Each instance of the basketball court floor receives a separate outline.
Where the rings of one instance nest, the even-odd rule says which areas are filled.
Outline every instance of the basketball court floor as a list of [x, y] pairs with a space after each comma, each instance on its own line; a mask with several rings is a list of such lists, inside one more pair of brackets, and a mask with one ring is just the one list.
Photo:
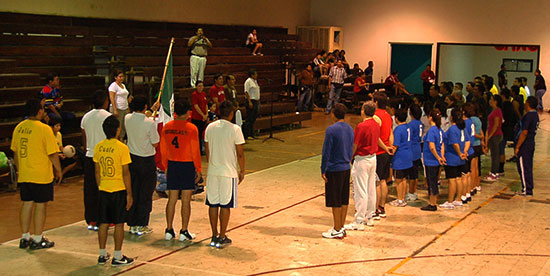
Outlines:
[[[0, 195], [3, 204], [0, 221], [0, 275], [267, 275], [550, 275], [550, 130], [549, 115], [543, 113], [537, 137], [537, 147], [534, 164], [535, 196], [526, 198], [513, 194], [520, 188], [515, 163], [506, 163], [506, 175], [494, 184], [483, 184], [481, 192], [464, 208], [423, 213], [418, 207], [427, 203], [426, 190], [419, 190], [420, 199], [404, 208], [387, 206], [388, 217], [361, 231], [349, 231], [347, 238], [340, 240], [324, 240], [320, 234], [331, 227], [331, 211], [324, 207], [324, 185], [320, 175], [320, 156], [325, 128], [331, 123], [329, 117], [316, 112], [312, 121], [304, 123], [304, 128], [274, 134], [287, 142], [255, 140], [246, 145], [247, 173], [244, 181], [239, 187], [238, 208], [232, 211], [228, 235], [234, 243], [224, 249], [214, 249], [208, 246], [210, 230], [203, 194], [195, 196], [192, 205], [190, 228], [197, 236], [193, 242], [164, 241], [164, 210], [166, 199], [155, 199], [151, 220], [152, 233], [142, 237], [126, 234], [123, 249], [125, 255], [137, 258], [135, 265], [123, 267], [100, 266], [96, 264], [98, 254], [97, 233], [88, 231], [82, 217], [81, 180], [70, 180], [68, 184], [56, 187], [56, 197], [49, 210], [46, 236], [57, 243], [54, 248], [35, 251], [18, 249], [18, 196], [14, 194]], [[354, 127], [360, 119], [356, 116], [349, 116], [347, 120]], [[353, 219], [354, 207], [351, 199], [347, 220]], [[444, 180], [440, 202], [445, 201], [447, 184]], [[111, 229], [107, 250], [112, 253], [113, 245]], [[176, 214], [175, 225], [176, 231], [181, 219]], [[390, 191], [390, 201], [395, 197], [395, 191]]]

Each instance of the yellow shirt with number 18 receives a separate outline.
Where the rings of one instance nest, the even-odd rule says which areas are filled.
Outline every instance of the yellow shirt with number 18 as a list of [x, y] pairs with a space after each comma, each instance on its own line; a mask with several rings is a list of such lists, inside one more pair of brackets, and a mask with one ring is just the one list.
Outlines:
[[113, 138], [114, 139], [107, 139], [103, 140], [96, 145], [94, 149], [94, 154], [93, 161], [100, 166], [100, 181], [99, 190], [111, 193], [114, 192], [125, 190], [125, 186], [123, 178], [123, 166], [131, 163], [131, 159], [129, 149], [127, 146], [118, 140]]

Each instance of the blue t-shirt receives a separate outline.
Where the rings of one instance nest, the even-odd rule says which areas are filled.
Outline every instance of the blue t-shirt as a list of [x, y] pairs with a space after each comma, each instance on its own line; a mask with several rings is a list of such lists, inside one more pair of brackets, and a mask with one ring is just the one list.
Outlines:
[[348, 124], [344, 122], [337, 122], [327, 128], [323, 145], [321, 169], [322, 173], [326, 173], [327, 171], [334, 172], [348, 170], [350, 169], [350, 163], [352, 158], [353, 152], [354, 133], [352, 127]]
[[424, 127], [423, 123], [419, 120], [414, 119], [409, 122], [408, 125], [410, 129], [411, 133], [411, 143], [412, 159], [415, 160], [421, 159], [421, 143], [423, 132], [423, 127]]
[[452, 125], [447, 131], [444, 136], [445, 144], [445, 157], [448, 166], [460, 166], [466, 163], [461, 159], [459, 155], [455, 150], [453, 146], [455, 144], [459, 145], [461, 151], [463, 151], [465, 146], [466, 136], [465, 138], [464, 130], [460, 130], [456, 125]]
[[441, 150], [443, 143], [443, 131], [436, 126], [431, 126], [428, 131], [424, 137], [423, 151], [423, 155], [424, 165], [429, 166], [440, 166], [439, 162], [436, 158], [431, 151], [429, 146], [430, 142], [435, 144], [436, 151], [441, 157]]
[[475, 138], [475, 127], [471, 119], [469, 118], [465, 120], [465, 128], [464, 130], [466, 138], [466, 141], [470, 141], [470, 146], [467, 153], [468, 153], [469, 156], [473, 155], [474, 152], [473, 147], [473, 142]]
[[533, 110], [526, 113], [522, 118], [520, 122], [521, 127], [521, 131], [526, 130], [528, 131], [527, 136], [524, 142], [521, 146], [519, 150], [520, 154], [530, 150], [533, 150], [535, 146], [535, 138], [536, 132], [538, 128], [539, 122], [539, 117], [536, 111]]
[[392, 163], [392, 168], [395, 170], [402, 170], [411, 168], [413, 165], [413, 161], [411, 147], [411, 133], [410, 129], [407, 124], [401, 124], [396, 127], [393, 132], [394, 136], [394, 145], [397, 146], [397, 149], [393, 156]]
[[[475, 127], [475, 133], [481, 133], [482, 131], [482, 123], [480, 119], [476, 116], [473, 116], [469, 119], [471, 119], [473, 124]], [[480, 138], [475, 137], [475, 135], [474, 134], [473, 142], [473, 146], [479, 146], [481, 145], [481, 141]]]

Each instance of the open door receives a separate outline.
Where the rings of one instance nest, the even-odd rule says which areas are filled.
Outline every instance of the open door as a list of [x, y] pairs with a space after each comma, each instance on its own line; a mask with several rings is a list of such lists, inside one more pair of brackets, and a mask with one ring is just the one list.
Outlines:
[[427, 64], [431, 64], [432, 56], [432, 44], [415, 44], [391, 43], [391, 72], [395, 71], [399, 71], [399, 79], [410, 93], [419, 94], [423, 94], [423, 85], [420, 76], [425, 69]]

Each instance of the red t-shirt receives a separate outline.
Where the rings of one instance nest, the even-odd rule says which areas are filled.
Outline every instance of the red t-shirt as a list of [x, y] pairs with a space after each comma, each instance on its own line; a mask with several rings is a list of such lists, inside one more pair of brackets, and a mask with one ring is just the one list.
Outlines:
[[225, 96], [224, 87], [222, 86], [219, 87], [215, 85], [214, 85], [210, 88], [209, 93], [210, 99], [212, 102], [214, 98], [218, 98], [218, 103], [223, 103], [221, 102], [225, 101]]
[[361, 87], [358, 85], [363, 84], [367, 83], [366, 82], [365, 80], [360, 77], [356, 78], [356, 79], [354, 83], [354, 93], [359, 93], [363, 87], [364, 89], [365, 87], [366, 86]]
[[199, 92], [195, 91], [192, 95], [191, 99], [193, 107], [192, 109], [191, 118], [195, 120], [203, 120], [203, 118], [199, 113], [195, 111], [195, 105], [198, 105], [203, 114], [207, 115], [207, 106], [208, 102], [206, 98], [206, 93], [204, 92]]
[[[375, 112], [375, 116], [379, 117], [381, 121], [380, 132], [380, 137], [379, 137], [386, 146], [390, 145], [389, 141], [390, 135], [392, 131], [392, 119], [388, 112], [386, 110], [382, 109], [377, 109]], [[377, 155], [387, 152], [380, 147], [378, 147]]]
[[354, 142], [357, 146], [356, 152], [353, 155], [366, 156], [375, 154], [378, 150], [378, 140], [380, 136], [380, 127], [376, 121], [372, 118], [364, 121], [358, 124], [355, 130]]

